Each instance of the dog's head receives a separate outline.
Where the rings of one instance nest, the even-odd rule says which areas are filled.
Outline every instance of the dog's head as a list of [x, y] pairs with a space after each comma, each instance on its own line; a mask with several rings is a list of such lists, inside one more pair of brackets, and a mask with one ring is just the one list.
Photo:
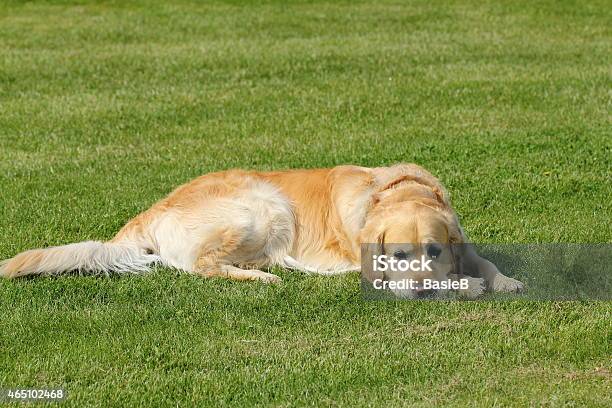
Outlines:
[[[418, 298], [433, 295], [436, 290], [428, 290], [422, 285], [426, 280], [445, 281], [449, 274], [461, 274], [461, 244], [464, 239], [455, 215], [436, 202], [426, 201], [404, 201], [382, 204], [371, 210], [361, 234], [361, 242], [368, 244], [363, 254], [363, 273], [365, 278], [371, 282], [378, 278], [384, 281], [412, 280], [416, 286], [409, 290], [403, 290], [395, 293], [403, 297]], [[375, 270], [372, 263], [375, 255], [386, 255], [386, 259], [405, 260], [409, 262], [417, 259], [416, 265], [422, 266], [423, 261], [427, 261], [427, 267], [409, 271]]]

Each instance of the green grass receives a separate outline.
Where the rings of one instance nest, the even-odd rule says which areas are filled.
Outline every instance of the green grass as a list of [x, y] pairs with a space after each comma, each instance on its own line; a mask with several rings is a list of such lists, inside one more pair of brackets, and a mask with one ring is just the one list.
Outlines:
[[[93, 239], [109, 239], [129, 219], [180, 184], [208, 171], [237, 167], [263, 169], [331, 166], [345, 162], [377, 167], [401, 161], [421, 163], [448, 186], [467, 233], [475, 242], [610, 242], [612, 238], [612, 10], [608, 1], [406, 2], [167, 2], [3, 1], [0, 10], [0, 259], [30, 248]], [[149, 275], [103, 278], [74, 276], [0, 282], [0, 387], [60, 385], [69, 391], [67, 406], [311, 405], [384, 406], [448, 404], [452, 405], [611, 406], [610, 302], [368, 302], [361, 299], [358, 275], [333, 278], [303, 276], [278, 269], [285, 282], [277, 286], [208, 280], [160, 269]]]

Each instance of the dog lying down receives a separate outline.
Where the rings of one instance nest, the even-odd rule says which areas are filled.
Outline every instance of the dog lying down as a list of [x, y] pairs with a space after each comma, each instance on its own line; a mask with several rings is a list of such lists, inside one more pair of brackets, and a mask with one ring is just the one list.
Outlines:
[[[449, 245], [467, 242], [447, 193], [439, 181], [423, 168], [413, 164], [400, 164], [390, 167], [368, 168], [346, 165], [333, 168], [266, 172], [234, 170], [206, 174], [178, 188], [165, 198], [131, 220], [108, 242], [90, 241], [23, 252], [0, 263], [0, 275], [8, 278], [73, 271], [95, 273], [147, 271], [150, 265], [157, 263], [207, 277], [224, 277], [236, 280], [255, 280], [271, 283], [280, 281], [279, 276], [259, 270], [274, 265], [311, 273], [331, 275], [360, 270], [361, 243], [377, 243], [384, 249], [385, 243], [412, 243], [415, 256], [427, 255], [431, 244], [443, 244], [435, 251], [448, 251]], [[523, 283], [502, 275], [492, 263], [478, 256], [470, 246], [464, 246], [462, 263], [472, 265], [478, 276], [469, 278], [469, 289], [463, 291], [464, 296], [474, 298], [487, 290], [507, 292], [521, 291]], [[440, 278], [435, 269], [428, 274], [421, 274], [417, 279]], [[443, 271], [445, 275], [457, 271]]]

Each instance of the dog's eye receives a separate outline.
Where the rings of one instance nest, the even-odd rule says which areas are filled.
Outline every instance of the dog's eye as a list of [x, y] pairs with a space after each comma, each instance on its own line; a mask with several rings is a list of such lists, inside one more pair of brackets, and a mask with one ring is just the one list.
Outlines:
[[430, 244], [427, 250], [428, 257], [435, 259], [436, 258], [441, 254], [442, 250], [441, 246], [434, 244], [431, 245]]
[[407, 259], [407, 255], [408, 255], [405, 251], [401, 250], [398, 250], [394, 252], [393, 256], [397, 259]]

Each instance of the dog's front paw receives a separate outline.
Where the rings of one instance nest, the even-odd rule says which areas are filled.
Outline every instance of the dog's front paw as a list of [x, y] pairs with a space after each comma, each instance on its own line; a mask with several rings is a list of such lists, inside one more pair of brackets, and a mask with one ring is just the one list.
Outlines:
[[460, 296], [469, 299], [474, 299], [481, 295], [485, 293], [486, 287], [484, 279], [465, 276], [465, 277], [461, 279], [468, 279], [468, 289], [460, 289], [459, 292]]
[[520, 292], [524, 290], [524, 284], [521, 282], [513, 278], [505, 276], [500, 273], [495, 278], [492, 284], [492, 290], [495, 292], [508, 292], [513, 293]]

